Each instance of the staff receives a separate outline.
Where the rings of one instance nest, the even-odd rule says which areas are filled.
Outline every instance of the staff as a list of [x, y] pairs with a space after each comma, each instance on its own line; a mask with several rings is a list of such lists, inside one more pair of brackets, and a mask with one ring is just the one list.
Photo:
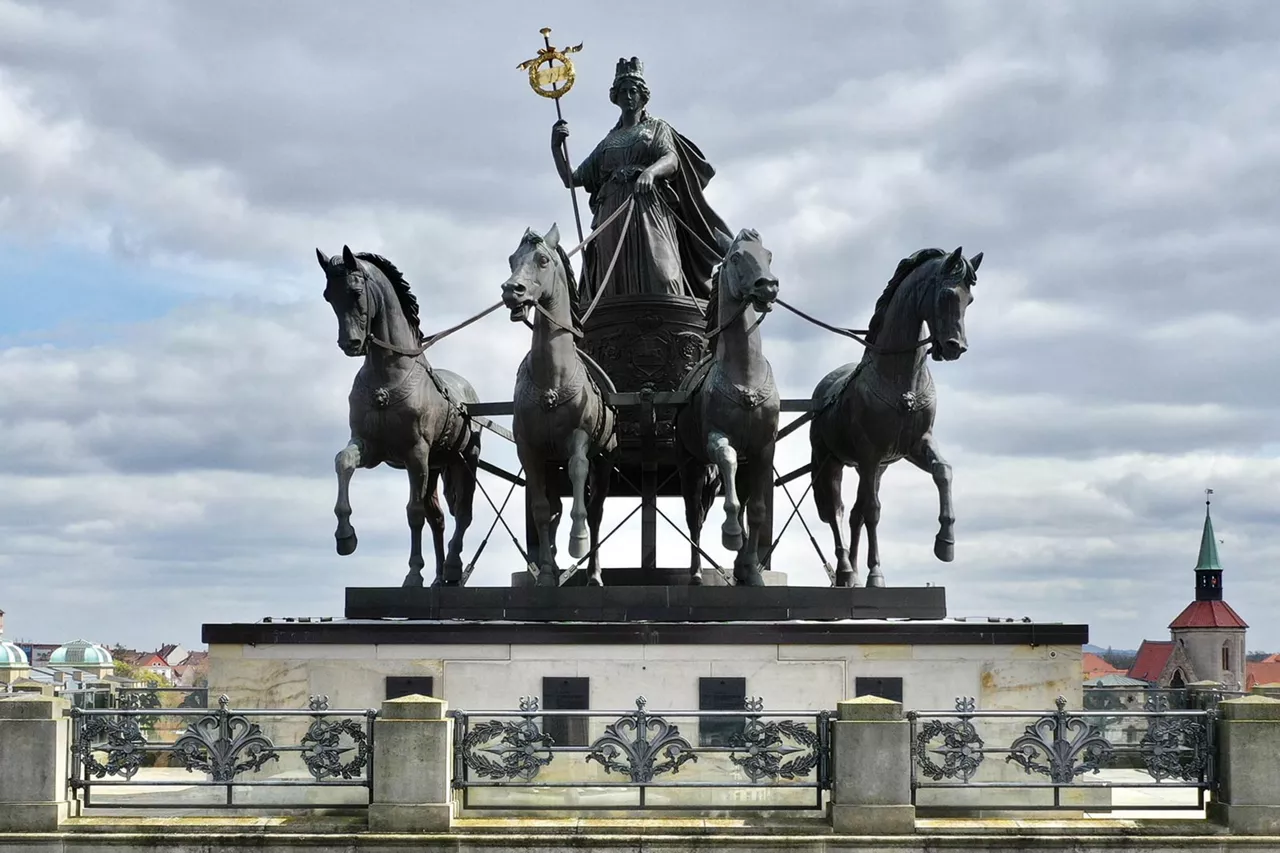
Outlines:
[[[582, 44], [561, 50], [552, 46], [549, 40], [550, 28], [543, 27], [540, 31], [544, 38], [545, 47], [538, 50], [538, 56], [521, 63], [518, 68], [528, 71], [530, 86], [536, 94], [554, 100], [559, 124], [564, 124], [559, 99], [571, 89], [575, 80], [575, 73], [572, 62], [567, 55], [582, 50]], [[570, 183], [570, 190], [578, 238], [581, 243], [584, 238], [575, 186]], [[567, 140], [562, 139], [561, 144], [564, 157], [568, 163]]]

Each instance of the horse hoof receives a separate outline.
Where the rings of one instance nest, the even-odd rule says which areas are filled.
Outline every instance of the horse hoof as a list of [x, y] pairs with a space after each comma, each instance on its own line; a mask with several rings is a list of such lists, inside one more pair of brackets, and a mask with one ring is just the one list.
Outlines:
[[424, 586], [424, 580], [420, 572], [411, 570], [406, 576], [402, 584], [402, 588], [420, 588]]
[[882, 588], [885, 586], [883, 575], [877, 572], [868, 575], [867, 582], [867, 587]]
[[598, 573], [593, 573], [588, 576], [587, 582], [587, 586], [600, 587], [604, 586], [602, 578]]
[[764, 587], [766, 585], [761, 572], [758, 570], [740, 574], [736, 572], [734, 576], [737, 586], [756, 587]]
[[955, 548], [955, 544], [953, 540], [947, 540], [940, 538], [936, 538], [934, 552], [937, 559], [944, 562], [951, 562], [954, 560]]
[[705, 583], [701, 572], [691, 574], [689, 584], [692, 586], [701, 586]]
[[341, 556], [348, 556], [356, 551], [358, 543], [358, 539], [354, 531], [348, 536], [336, 536], [336, 547], [337, 553]]
[[572, 559], [580, 559], [589, 553], [589, 538], [585, 535], [580, 536], [571, 536], [569, 544], [569, 553]]
[[537, 586], [541, 587], [554, 588], [559, 586], [557, 570], [551, 567], [547, 567], [540, 570], [537, 580]]
[[856, 586], [856, 580], [853, 572], [837, 572], [835, 582], [835, 587], [850, 588]]
[[741, 530], [734, 531], [728, 530], [722, 530], [722, 544], [725, 549], [736, 552], [742, 549], [744, 542], [743, 535]]
[[442, 585], [449, 586], [456, 586], [460, 585], [463, 572], [462, 560], [458, 557], [447, 557], [443, 566], [443, 573], [440, 579]]

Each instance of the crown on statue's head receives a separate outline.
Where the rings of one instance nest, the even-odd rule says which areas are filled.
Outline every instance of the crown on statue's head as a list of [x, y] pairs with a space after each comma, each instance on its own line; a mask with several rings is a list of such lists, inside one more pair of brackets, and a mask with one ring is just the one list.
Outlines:
[[626, 78], [630, 78], [643, 81], [643, 63], [636, 56], [629, 59], [620, 58], [617, 63], [615, 73], [615, 84]]

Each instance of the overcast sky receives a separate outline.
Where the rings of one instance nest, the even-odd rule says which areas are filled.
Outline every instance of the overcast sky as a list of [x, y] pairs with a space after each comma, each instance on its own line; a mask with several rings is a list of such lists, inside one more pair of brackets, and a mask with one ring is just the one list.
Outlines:
[[[932, 558], [937, 495], [927, 474], [895, 464], [882, 485], [881, 549], [889, 585], [946, 585], [951, 613], [1089, 623], [1093, 642], [1120, 647], [1167, 637], [1166, 625], [1191, 598], [1205, 488], [1212, 487], [1228, 599], [1251, 625], [1248, 647], [1280, 650], [1277, 422], [1280, 322], [1275, 250], [1280, 232], [1280, 6], [1272, 2], [761, 2], [645, 2], [605, 16], [597, 3], [31, 2], [0, 1], [0, 593], [10, 639], [197, 645], [202, 623], [341, 614], [346, 585], [398, 585], [407, 567], [406, 477], [387, 468], [357, 472], [351, 491], [361, 549], [344, 559], [333, 553], [334, 454], [346, 443], [346, 397], [358, 363], [339, 352], [313, 249], [379, 251], [407, 272], [430, 332], [493, 303], [525, 226], [572, 234], [572, 211], [548, 153], [553, 104], [532, 94], [516, 64], [533, 55], [548, 24], [555, 44], [583, 42], [576, 89], [562, 101], [577, 161], [615, 120], [607, 93], [618, 56], [640, 56], [653, 94], [650, 108], [697, 143], [718, 170], [707, 196], [733, 228], [756, 227], [773, 253], [783, 298], [835, 322], [861, 327], [900, 258], [930, 246], [985, 253], [963, 359], [933, 367], [940, 394], [937, 443], [955, 469], [956, 562]], [[508, 400], [528, 333], [499, 312], [432, 350], [432, 362], [468, 376], [484, 400]], [[784, 396], [805, 397], [826, 371], [861, 356], [856, 345], [776, 314], [762, 328]], [[821, 565], [801, 530], [783, 540], [777, 561], [796, 585], [826, 583]], [[522, 563], [499, 527], [471, 583], [503, 586]], [[605, 548], [606, 564], [635, 561], [637, 519]], [[803, 431], [782, 444], [780, 467], [808, 458]], [[659, 551], [664, 564], [687, 559], [679, 534], [666, 532]], [[484, 456], [514, 468], [510, 446], [487, 434]], [[471, 552], [494, 518], [479, 496]], [[485, 478], [495, 502], [507, 488]]]

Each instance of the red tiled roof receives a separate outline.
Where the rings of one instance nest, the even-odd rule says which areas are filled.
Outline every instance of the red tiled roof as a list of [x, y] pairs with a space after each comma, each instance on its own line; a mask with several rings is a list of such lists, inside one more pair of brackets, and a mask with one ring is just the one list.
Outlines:
[[1260, 662], [1249, 662], [1246, 666], [1246, 680], [1245, 689], [1250, 690], [1257, 684], [1280, 683], [1280, 661], [1267, 660]]
[[1114, 666], [1097, 654], [1085, 652], [1082, 658], [1083, 677], [1087, 680], [1110, 674], [1124, 674], [1125, 671]]
[[1151, 682], [1155, 682], [1163, 671], [1174, 648], [1173, 641], [1152, 641], [1144, 640], [1139, 649], [1134, 664], [1128, 672], [1129, 677]]
[[1247, 625], [1225, 601], [1197, 601], [1192, 602], [1168, 627], [1172, 629], [1199, 628], [1247, 628]]

